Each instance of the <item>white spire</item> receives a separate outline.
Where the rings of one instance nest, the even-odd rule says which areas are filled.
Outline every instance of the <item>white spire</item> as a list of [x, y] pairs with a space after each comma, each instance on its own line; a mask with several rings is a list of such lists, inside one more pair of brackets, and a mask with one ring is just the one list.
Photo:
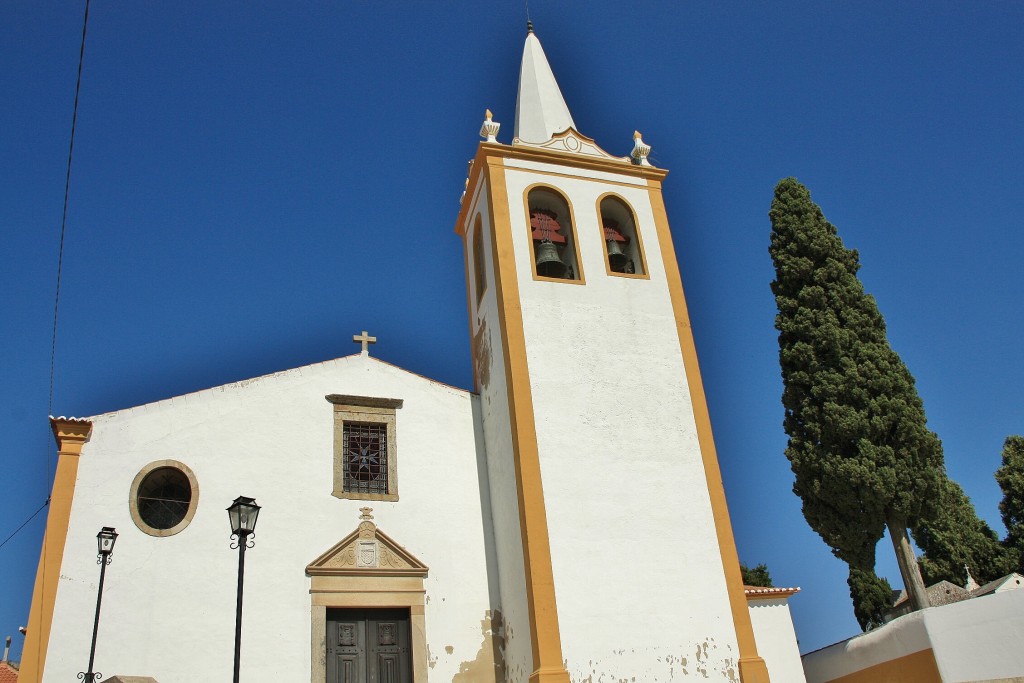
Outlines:
[[528, 142], [538, 143], [547, 141], [557, 134], [575, 125], [552, 72], [541, 44], [533, 32], [531, 24], [525, 43], [521, 67], [516, 113], [514, 136]]

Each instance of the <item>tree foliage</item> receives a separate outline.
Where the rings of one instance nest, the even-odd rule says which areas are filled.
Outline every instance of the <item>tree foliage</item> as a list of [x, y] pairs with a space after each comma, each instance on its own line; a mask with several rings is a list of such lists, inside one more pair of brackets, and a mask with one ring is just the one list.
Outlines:
[[[789, 438], [786, 454], [795, 475], [794, 492], [802, 498], [805, 519], [841, 559], [863, 571], [874, 567], [874, 549], [887, 526], [905, 541], [907, 527], [929, 513], [938, 496], [945, 473], [940, 441], [926, 426], [925, 413], [911, 374], [887, 341], [885, 323], [872, 296], [866, 294], [857, 274], [860, 267], [858, 252], [845, 248], [834, 226], [828, 222], [806, 188], [792, 177], [779, 182], [769, 214], [773, 226], [770, 248], [777, 276], [772, 286], [778, 308], [777, 323], [783, 384], [784, 426]], [[917, 575], [917, 565], [896, 553], [905, 577]]]
[[1006, 546], [1018, 554], [1018, 571], [1024, 571], [1024, 436], [1014, 435], [1006, 438], [1002, 453], [1002, 464], [994, 475], [1003, 493], [1003, 498], [999, 505], [1001, 516], [1008, 533], [1005, 542]]
[[762, 587], [774, 587], [767, 566], [763, 563], [751, 568], [741, 562], [740, 566], [744, 585]]
[[977, 514], [974, 506], [964, 491], [955, 481], [944, 479], [938, 505], [930, 518], [921, 520], [912, 529], [915, 541], [924, 554], [920, 561], [923, 576], [928, 585], [944, 579], [958, 585], [964, 585], [966, 578], [965, 566], [969, 568], [976, 581], [985, 583], [1014, 571], [1016, 564], [1016, 552], [1008, 551], [1000, 542], [996, 533]]
[[850, 565], [848, 579], [848, 584], [854, 609], [855, 616], [862, 630], [867, 631], [884, 623], [884, 616], [893, 603], [893, 591], [887, 580], [876, 575], [873, 570], [859, 569]]

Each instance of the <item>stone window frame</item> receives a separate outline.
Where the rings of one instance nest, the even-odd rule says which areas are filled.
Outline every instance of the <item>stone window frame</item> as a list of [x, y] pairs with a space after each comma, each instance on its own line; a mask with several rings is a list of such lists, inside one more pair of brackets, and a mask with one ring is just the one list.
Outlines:
[[[333, 486], [332, 495], [341, 499], [395, 501], [399, 501], [397, 469], [397, 436], [396, 411], [403, 406], [404, 400], [398, 399], [332, 394], [325, 397], [333, 406], [334, 417], [333, 432]], [[356, 423], [373, 423], [386, 425], [387, 493], [370, 493], [350, 492], [344, 490], [344, 463], [343, 440], [345, 422]]]
[[[129, 495], [129, 509], [132, 520], [141, 531], [151, 536], [158, 537], [167, 537], [180, 533], [190, 524], [197, 510], [200, 490], [197, 479], [193, 471], [185, 464], [175, 460], [165, 459], [151, 462], [143, 467], [135, 477], [131, 485]], [[164, 468], [171, 468], [180, 471], [187, 479], [190, 485], [191, 493], [188, 510], [180, 522], [172, 527], [165, 529], [159, 529], [151, 526], [143, 520], [139, 511], [138, 500], [139, 490], [146, 477], [155, 471]]]

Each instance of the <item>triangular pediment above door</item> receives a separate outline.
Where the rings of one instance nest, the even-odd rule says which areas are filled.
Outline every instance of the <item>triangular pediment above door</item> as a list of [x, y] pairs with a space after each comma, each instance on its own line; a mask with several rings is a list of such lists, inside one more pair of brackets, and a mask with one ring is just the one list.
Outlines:
[[401, 576], [427, 577], [428, 567], [408, 551], [374, 525], [371, 508], [361, 508], [360, 524], [355, 530], [307, 565], [305, 574], [312, 576]]

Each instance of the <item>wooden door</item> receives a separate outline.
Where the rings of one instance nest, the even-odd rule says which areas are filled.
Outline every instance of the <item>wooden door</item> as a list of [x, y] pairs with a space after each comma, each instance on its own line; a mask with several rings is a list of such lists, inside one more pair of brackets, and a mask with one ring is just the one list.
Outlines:
[[410, 628], [409, 611], [402, 609], [328, 609], [327, 614], [327, 683], [412, 683]]

